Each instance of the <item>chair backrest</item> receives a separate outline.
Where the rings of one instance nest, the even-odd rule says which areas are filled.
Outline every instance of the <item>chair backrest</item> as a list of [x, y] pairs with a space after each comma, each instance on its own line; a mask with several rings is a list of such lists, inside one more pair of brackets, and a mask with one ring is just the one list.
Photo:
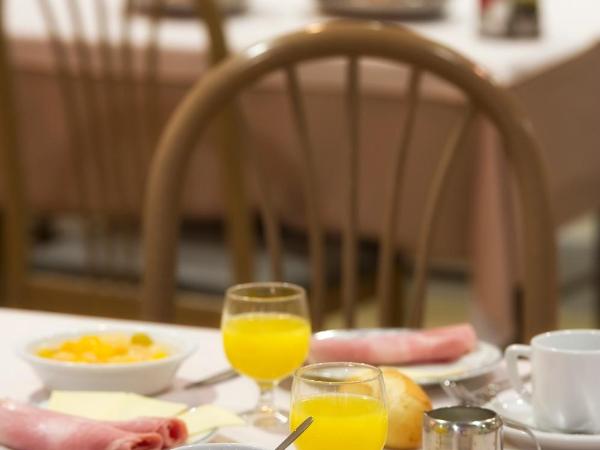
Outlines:
[[[69, 176], [73, 177], [75, 189], [70, 194], [76, 199], [75, 212], [81, 225], [85, 249], [86, 267], [81, 267], [81, 272], [94, 278], [110, 279], [116, 276], [135, 274], [139, 269], [139, 258], [134, 244], [138, 230], [147, 169], [164, 119], [160, 101], [160, 23], [163, 18], [165, 0], [149, 0], [145, 16], [147, 24], [144, 42], [136, 40], [133, 32], [135, 21], [143, 21], [145, 17], [136, 12], [134, 0], [124, 0], [120, 2], [64, 0], [35, 0], [38, 12], [44, 24], [66, 123]], [[30, 251], [28, 218], [33, 214], [25, 188], [27, 177], [36, 175], [24, 172], [17, 130], [19, 120], [17, 116], [11, 64], [3, 19], [0, 25], [0, 114], [2, 119], [1, 156], [5, 214], [3, 232], [7, 297], [12, 304], [22, 297]], [[228, 47], [223, 30], [221, 12], [213, 0], [191, 0], [200, 28], [205, 27], [208, 37], [211, 66], [217, 64], [228, 55]], [[233, 146], [222, 145], [222, 157], [232, 161]], [[0, 1], [0, 9], [4, 12], [5, 2]]]
[[[515, 177], [524, 235], [525, 298], [522, 324], [525, 337], [553, 327], [556, 323], [555, 252], [552, 221], [540, 152], [528, 121], [511, 96], [485, 77], [482, 70], [450, 49], [429, 41], [403, 29], [371, 23], [333, 23], [311, 27], [303, 31], [256, 45], [230, 59], [199, 81], [172, 117], [161, 138], [151, 168], [144, 217], [144, 274], [142, 300], [146, 319], [165, 320], [172, 316], [180, 199], [186, 169], [197, 140], [203, 135], [211, 118], [248, 88], [269, 73], [283, 72], [302, 158], [311, 272], [311, 308], [315, 327], [320, 328], [323, 316], [323, 299], [325, 292], [324, 235], [318, 205], [320, 192], [315, 179], [315, 149], [312, 144], [298, 73], [298, 64], [324, 58], [345, 58], [347, 70], [345, 93], [349, 139], [348, 156], [338, 169], [347, 175], [344, 227], [342, 235], [342, 300], [347, 325], [352, 326], [357, 294], [357, 154], [359, 150], [359, 77], [360, 57], [372, 57], [407, 66], [410, 72], [406, 100], [407, 110], [401, 126], [401, 140], [388, 166], [393, 167], [393, 178], [386, 199], [386, 209], [379, 237], [379, 256], [377, 290], [382, 325], [391, 325], [395, 300], [393, 291], [394, 271], [394, 239], [397, 228], [399, 194], [403, 183], [406, 153], [412, 141], [422, 78], [426, 74], [434, 74], [462, 91], [467, 101], [464, 113], [449, 136], [432, 178], [418, 240], [413, 294], [407, 307], [403, 325], [418, 326], [422, 324], [426, 283], [432, 240], [445, 188], [453, 173], [454, 163], [464, 150], [468, 132], [478, 114], [482, 114], [498, 129], [503, 141], [503, 151]], [[260, 176], [261, 165], [253, 146], [249, 145], [246, 153], [258, 175], [261, 213], [272, 264], [272, 278], [278, 279], [282, 277], [279, 220], [273, 207], [265, 176]]]
[[[135, 50], [132, 32], [132, 22], [136, 16], [133, 0], [123, 1], [117, 14], [118, 26], [114, 28], [114, 6], [105, 1], [81, 2], [74, 0], [37, 0], [51, 46], [68, 129], [71, 172], [76, 182], [77, 206], [85, 221], [90, 271], [95, 272], [98, 265], [110, 271], [119, 240], [114, 239], [114, 228], [125, 228], [119, 231], [126, 234], [133, 218], [140, 214], [147, 169], [162, 124], [159, 93], [159, 27], [164, 0], [149, 0], [147, 13], [148, 27], [146, 41], [140, 52]], [[211, 1], [194, 0], [194, 6], [198, 13], [208, 20], [208, 29], [213, 46], [211, 57], [215, 63], [221, 60], [228, 54], [217, 8]], [[141, 53], [141, 64], [136, 64], [137, 53]]]

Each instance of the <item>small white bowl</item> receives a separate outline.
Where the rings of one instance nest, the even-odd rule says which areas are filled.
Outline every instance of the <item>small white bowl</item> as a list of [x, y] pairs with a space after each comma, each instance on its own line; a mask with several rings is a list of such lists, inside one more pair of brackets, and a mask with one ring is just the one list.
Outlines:
[[[182, 362], [194, 352], [196, 346], [188, 340], [184, 339], [175, 332], [167, 332], [144, 326], [118, 326], [101, 325], [72, 332], [59, 333], [35, 339], [27, 342], [19, 348], [19, 355], [29, 363], [48, 388], [58, 390], [93, 390], [130, 392], [145, 395], [158, 393], [168, 388], [172, 383], [175, 375]], [[165, 358], [151, 361], [127, 363], [80, 363], [59, 361], [37, 356], [34, 352], [43, 345], [52, 345], [87, 334], [99, 334], [121, 332], [127, 334], [146, 333], [156, 342], [163, 344], [169, 348], [171, 354]]]
[[195, 444], [181, 447], [177, 447], [177, 450], [232, 450], [262, 450], [258, 448], [240, 444], [228, 443], [208, 443], [204, 444]]

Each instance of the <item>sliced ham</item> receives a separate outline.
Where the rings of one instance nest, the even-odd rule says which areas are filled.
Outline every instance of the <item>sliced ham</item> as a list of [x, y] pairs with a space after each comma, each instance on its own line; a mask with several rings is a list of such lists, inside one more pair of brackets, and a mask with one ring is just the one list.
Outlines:
[[448, 361], [454, 360], [474, 349], [477, 343], [477, 336], [471, 324], [460, 324], [456, 325], [424, 330], [389, 332], [373, 334], [350, 338], [341, 336], [321, 339], [313, 339], [311, 346], [311, 360], [318, 362], [336, 362], [343, 361], [360, 362], [377, 365], [394, 364], [409, 364]]
[[127, 431], [139, 433], [144, 433], [153, 432], [157, 433], [162, 437], [164, 448], [167, 449], [182, 444], [187, 441], [188, 433], [187, 428], [184, 422], [176, 418], [165, 418], [143, 417], [131, 420], [114, 422], [107, 422], [117, 428]]
[[163, 446], [163, 439], [157, 432], [137, 433], [123, 430], [105, 423], [55, 412], [8, 400], [0, 400], [0, 444], [15, 450], [161, 450]]

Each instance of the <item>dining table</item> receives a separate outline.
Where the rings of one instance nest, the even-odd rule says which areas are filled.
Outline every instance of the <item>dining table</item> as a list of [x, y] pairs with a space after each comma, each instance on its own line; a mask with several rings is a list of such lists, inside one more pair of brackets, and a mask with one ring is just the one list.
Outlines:
[[[600, 3], [596, 0], [540, 0], [540, 37], [522, 39], [487, 38], [479, 33], [478, 0], [448, 0], [445, 14], [435, 19], [415, 21], [384, 17], [387, 22], [406, 27], [423, 36], [443, 44], [473, 60], [490, 79], [517, 96], [531, 120], [542, 148], [555, 227], [560, 227], [597, 208], [600, 202], [600, 128], [597, 123], [600, 116]], [[522, 278], [515, 227], [514, 200], [511, 193], [511, 178], [501, 154], [501, 140], [483, 123], [473, 143], [474, 157], [461, 163], [447, 193], [433, 249], [435, 262], [458, 261], [473, 271], [472, 316], [482, 337], [503, 344], [514, 338], [513, 295]], [[28, 178], [27, 185], [34, 210], [49, 213], [73, 210], [76, 199], [67, 161], [67, 134], [49, 45], [36, 0], [6, 0], [5, 25], [11, 44], [19, 113], [23, 119], [20, 132], [26, 171], [35, 175]], [[367, 60], [362, 66], [363, 126], [359, 196], [359, 233], [367, 240], [376, 236], [381, 222], [386, 186], [381, 180], [394, 146], [404, 105], [402, 101], [404, 75], [380, 62]], [[271, 177], [277, 185], [276, 206], [283, 223], [292, 227], [303, 227], [307, 209], [302, 197], [301, 164], [292, 141], [293, 129], [281, 110], [286, 101], [281, 82], [267, 80], [251, 89], [241, 102], [253, 137], [259, 140], [259, 151], [268, 158]], [[340, 80], [342, 66], [338, 60], [308, 64], [301, 72], [315, 147], [328, 150], [318, 152], [317, 181], [325, 187], [320, 198], [323, 222], [328, 232], [340, 231], [343, 205], [340, 172], [336, 168], [344, 150], [342, 91]], [[465, 105], [439, 80], [431, 79], [424, 82], [422, 107], [417, 118], [416, 136], [409, 152], [397, 243], [409, 258], [414, 250], [429, 179], [447, 133]], [[203, 28], [192, 18], [173, 17], [160, 22], [161, 57], [159, 75], [163, 116], [167, 118], [187, 91], [207, 71], [209, 46]], [[233, 54], [253, 45], [336, 17], [323, 14], [315, 0], [248, 0], [245, 12], [225, 18], [225, 32]], [[184, 217], [200, 219], [224, 217], [215, 152], [197, 152], [192, 162], [183, 201]], [[149, 19], [141, 15], [134, 21], [132, 35], [141, 52]], [[113, 31], [124, 0], [107, 0]], [[93, 42], [93, 28], [88, 37]]]
[[[195, 352], [182, 364], [170, 389], [158, 395], [157, 398], [180, 402], [193, 406], [212, 404], [237, 413], [253, 409], [258, 397], [258, 388], [252, 380], [243, 377], [239, 377], [215, 384], [192, 389], [184, 389], [183, 386], [191, 381], [204, 378], [228, 368], [228, 363], [222, 347], [220, 330], [216, 329], [167, 324], [97, 318], [19, 309], [0, 308], [0, 359], [2, 366], [0, 373], [0, 398], [8, 398], [43, 406], [50, 394], [25, 360], [19, 356], [25, 344], [34, 339], [59, 333], [95, 330], [99, 325], [142, 327], [149, 331], [153, 330], [176, 333], [179, 338], [193, 343], [197, 346]], [[238, 442], [266, 449], [274, 448], [285, 436], [248, 426], [236, 426], [220, 428], [208, 439], [213, 442]], [[434, 407], [446, 406], [454, 403], [439, 387], [427, 388]], [[289, 386], [276, 390], [276, 403], [283, 410], [288, 410], [290, 402]], [[505, 449], [517, 450], [510, 446]]]

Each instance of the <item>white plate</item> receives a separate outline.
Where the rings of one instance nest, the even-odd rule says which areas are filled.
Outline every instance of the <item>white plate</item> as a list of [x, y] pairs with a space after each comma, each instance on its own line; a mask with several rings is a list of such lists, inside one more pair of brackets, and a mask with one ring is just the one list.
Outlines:
[[[600, 435], [572, 434], [567, 434], [556, 432], [550, 432], [537, 429], [533, 417], [533, 412], [531, 406], [519, 398], [517, 394], [513, 389], [502, 392], [491, 402], [485, 406], [494, 410], [502, 416], [518, 421], [530, 427], [538, 440], [543, 450], [596, 450], [600, 449]], [[504, 433], [507, 440], [524, 448], [531, 448], [531, 438], [523, 433], [507, 427], [504, 427]]]
[[321, 8], [326, 13], [343, 15], [379, 17], [398, 18], [420, 18], [437, 17], [441, 15], [447, 0], [319, 0]]
[[[419, 384], [423, 386], [431, 386], [436, 385], [447, 379], [458, 381], [476, 377], [493, 371], [502, 360], [502, 352], [497, 346], [483, 341], [479, 341], [476, 348], [471, 352], [451, 362], [407, 365], [393, 365], [409, 376]], [[411, 330], [399, 328], [391, 329], [372, 328], [372, 329], [338, 330], [328, 330], [319, 332], [314, 335], [316, 339], [337, 338], [352, 338], [369, 334], [394, 333]]]
[[189, 439], [185, 445], [195, 444], [200, 443], [207, 442], [208, 440], [214, 436], [217, 431], [217, 429], [212, 429], [203, 433], [199, 433], [193, 436], [193, 439]]

